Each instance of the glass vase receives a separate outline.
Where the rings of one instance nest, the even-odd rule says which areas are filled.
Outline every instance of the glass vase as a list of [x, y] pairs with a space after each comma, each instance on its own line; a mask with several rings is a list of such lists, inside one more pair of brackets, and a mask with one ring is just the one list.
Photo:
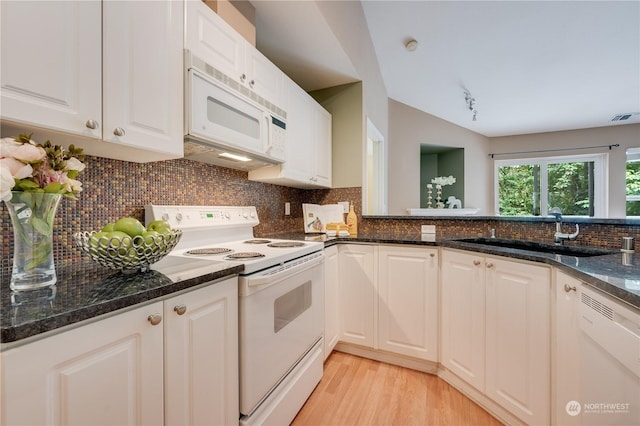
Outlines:
[[11, 200], [5, 200], [12, 223], [14, 238], [13, 265], [10, 288], [15, 291], [30, 290], [54, 285], [57, 281], [53, 253], [53, 227], [57, 208], [62, 197], [62, 194], [52, 194], [40, 192], [23, 192], [13, 191]]

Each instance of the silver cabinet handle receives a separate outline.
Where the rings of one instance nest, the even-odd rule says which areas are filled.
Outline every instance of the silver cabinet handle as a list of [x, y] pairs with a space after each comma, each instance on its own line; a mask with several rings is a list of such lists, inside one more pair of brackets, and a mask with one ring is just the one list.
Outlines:
[[575, 286], [571, 286], [568, 284], [564, 284], [564, 291], [568, 293], [568, 292], [573, 291], [577, 291], [576, 287]]
[[159, 325], [162, 320], [162, 315], [157, 313], [156, 314], [152, 314], [148, 316], [148, 320], [151, 324], [152, 325]]
[[98, 122], [94, 121], [96, 120], [89, 119], [85, 124], [86, 127], [90, 129], [97, 129], [99, 126]]
[[184, 315], [182, 314], [186, 313], [187, 309], [186, 305], [182, 304], [181, 304], [174, 307], [174, 311], [179, 315]]
[[473, 263], [475, 266], [478, 266], [482, 263], [478, 260], [474, 260]]
[[119, 127], [117, 127], [113, 132], [114, 135], [119, 136], [124, 136], [125, 134], [125, 130], [123, 128]]
[[486, 267], [489, 268], [493, 268], [494, 266], [494, 264], [490, 262], [486, 264]]

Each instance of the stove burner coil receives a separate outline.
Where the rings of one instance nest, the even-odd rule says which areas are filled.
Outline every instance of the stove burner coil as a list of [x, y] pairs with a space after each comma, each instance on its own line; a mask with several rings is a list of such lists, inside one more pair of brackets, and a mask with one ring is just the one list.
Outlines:
[[236, 252], [225, 257], [228, 259], [248, 259], [265, 257], [265, 255], [261, 253], [255, 252]]
[[202, 248], [200, 249], [195, 249], [187, 251], [186, 253], [190, 255], [218, 255], [232, 252], [233, 250], [226, 248]]
[[266, 239], [253, 239], [243, 242], [246, 244], [267, 244], [271, 242], [270, 240]]
[[269, 244], [268, 243], [268, 247], [279, 248], [285, 248], [300, 247], [305, 245], [305, 243], [304, 242], [292, 241], [286, 241], [282, 242], [276, 242]]

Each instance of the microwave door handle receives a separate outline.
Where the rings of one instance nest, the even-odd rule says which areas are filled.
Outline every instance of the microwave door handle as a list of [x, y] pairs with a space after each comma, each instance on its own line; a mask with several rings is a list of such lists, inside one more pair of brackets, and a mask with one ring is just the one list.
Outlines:
[[263, 116], [264, 119], [266, 124], [266, 139], [264, 145], [263, 143], [265, 153], [269, 154], [273, 146], [272, 144], [271, 129], [271, 122], [270, 124], [271, 117], [269, 113], [264, 113]]

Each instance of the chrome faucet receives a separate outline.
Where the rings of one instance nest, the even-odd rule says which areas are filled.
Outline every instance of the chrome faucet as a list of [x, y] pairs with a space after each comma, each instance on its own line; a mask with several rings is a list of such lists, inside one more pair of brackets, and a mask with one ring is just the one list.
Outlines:
[[557, 207], [554, 207], [549, 210], [549, 214], [555, 217], [556, 230], [554, 234], [554, 243], [557, 245], [562, 245], [564, 241], [568, 240], [572, 241], [576, 239], [579, 233], [579, 226], [580, 225], [576, 224], [576, 232], [571, 234], [562, 232], [562, 214], [561, 209]]

